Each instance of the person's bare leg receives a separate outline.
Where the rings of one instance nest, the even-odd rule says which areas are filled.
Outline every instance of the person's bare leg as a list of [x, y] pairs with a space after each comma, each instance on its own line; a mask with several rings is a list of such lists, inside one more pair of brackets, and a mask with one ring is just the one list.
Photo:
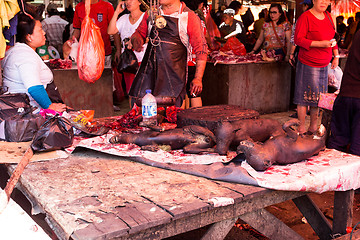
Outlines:
[[186, 94], [185, 97], [185, 109], [191, 108], [190, 107], [190, 100], [188, 96]]
[[297, 109], [298, 119], [300, 123], [299, 122], [298, 131], [301, 135], [302, 134], [306, 132], [305, 121], [306, 116], [307, 106], [297, 105]]
[[318, 127], [318, 122], [319, 108], [317, 107], [310, 107], [310, 125], [308, 129], [308, 131], [309, 131], [313, 133], [317, 131]]
[[201, 97], [197, 97], [195, 98], [191, 98], [190, 101], [191, 105], [189, 106], [194, 107], [201, 107], [202, 105], [202, 101]]

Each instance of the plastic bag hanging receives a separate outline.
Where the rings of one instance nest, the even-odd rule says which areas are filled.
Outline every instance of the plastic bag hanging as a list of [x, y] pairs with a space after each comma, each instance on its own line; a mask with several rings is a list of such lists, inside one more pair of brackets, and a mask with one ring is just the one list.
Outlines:
[[81, 26], [81, 34], [79, 42], [79, 47], [78, 51], [77, 62], [78, 72], [79, 78], [89, 83], [93, 83], [98, 80], [101, 76], [104, 69], [105, 55], [104, 43], [101, 35], [100, 28], [93, 22], [89, 16], [90, 12], [90, 0], [85, 0], [85, 8], [86, 14]]

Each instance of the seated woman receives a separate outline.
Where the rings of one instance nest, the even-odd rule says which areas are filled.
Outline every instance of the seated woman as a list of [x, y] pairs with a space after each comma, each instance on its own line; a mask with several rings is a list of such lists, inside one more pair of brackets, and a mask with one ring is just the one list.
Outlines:
[[67, 106], [63, 102], [59, 93], [53, 81], [53, 75], [51, 71], [36, 52], [36, 48], [45, 45], [45, 33], [39, 20], [37, 20], [29, 15], [29, 16], [20, 13], [18, 22], [16, 39], [17, 39], [15, 46], [9, 49], [6, 53], [4, 58], [1, 63], [3, 70], [3, 86], [6, 87], [9, 93], [27, 93], [30, 99], [30, 104], [35, 107], [46, 109], [51, 109], [60, 112], [66, 111]]
[[263, 43], [263, 48], [267, 51], [271, 50], [275, 50], [275, 54], [280, 55], [280, 54], [284, 56], [286, 61], [288, 61], [290, 53], [290, 48], [291, 26], [287, 20], [284, 12], [280, 4], [271, 4], [269, 10], [269, 14], [266, 18], [265, 22], [263, 25], [262, 29], [253, 49], [250, 53], [257, 51]]

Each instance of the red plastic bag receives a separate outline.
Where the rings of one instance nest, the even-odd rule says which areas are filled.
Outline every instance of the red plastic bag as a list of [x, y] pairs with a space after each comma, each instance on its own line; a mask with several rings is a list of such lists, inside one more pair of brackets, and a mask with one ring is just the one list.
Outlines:
[[212, 50], [216, 50], [220, 49], [220, 43], [215, 40], [215, 37], [219, 37], [220, 39], [221, 35], [220, 32], [217, 26], [213, 20], [210, 14], [210, 13], [206, 15], [206, 24], [208, 35], [209, 33], [210, 40], [211, 44], [210, 42], [209, 48]]
[[220, 51], [224, 51], [224, 52], [232, 50], [235, 55], [243, 56], [246, 55], [246, 50], [244, 45], [235, 37], [230, 37], [225, 44], [220, 50]]
[[79, 47], [77, 59], [77, 62], [79, 78], [89, 83], [93, 83], [98, 80], [101, 76], [104, 69], [105, 55], [104, 44], [103, 40], [101, 36], [100, 28], [91, 20], [89, 16], [90, 12], [90, 0], [85, 0], [85, 7], [86, 15], [82, 23], [81, 28], [81, 34], [79, 43]]

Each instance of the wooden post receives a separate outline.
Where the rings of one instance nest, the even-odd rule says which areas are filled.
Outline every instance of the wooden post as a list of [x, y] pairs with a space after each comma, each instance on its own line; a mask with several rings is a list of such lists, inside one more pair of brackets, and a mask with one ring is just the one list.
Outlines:
[[332, 231], [330, 223], [329, 223], [324, 215], [311, 199], [308, 195], [305, 195], [300, 197], [293, 199], [293, 201], [297, 207], [304, 216], [313, 229], [319, 237], [321, 239], [332, 239]]
[[335, 192], [334, 199], [334, 207], [333, 234], [337, 234], [338, 233], [342, 234], [346, 234], [346, 227], [352, 227], [353, 208], [354, 194], [354, 190], [347, 190], [349, 191], [339, 192]]

